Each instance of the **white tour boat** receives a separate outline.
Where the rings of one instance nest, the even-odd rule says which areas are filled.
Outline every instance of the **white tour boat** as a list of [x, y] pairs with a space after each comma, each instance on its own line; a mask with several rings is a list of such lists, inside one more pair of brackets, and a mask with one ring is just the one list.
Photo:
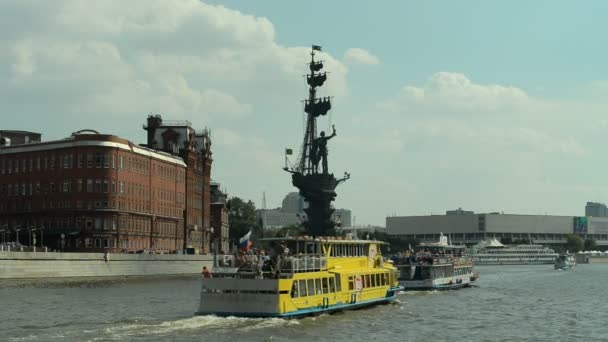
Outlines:
[[471, 258], [467, 255], [465, 246], [455, 246], [448, 243], [447, 237], [440, 235], [440, 242], [432, 243], [421, 243], [417, 248], [417, 252], [413, 254], [406, 253], [395, 258], [394, 262], [399, 271], [398, 283], [406, 290], [434, 290], [451, 289], [469, 286], [471, 282], [477, 279], [479, 275], [473, 272], [473, 263]]
[[482, 241], [472, 248], [472, 256], [473, 260], [476, 265], [521, 265], [544, 264], [553, 264], [558, 254], [552, 249], [536, 244], [520, 245], [508, 246], [501, 243], [494, 238]]

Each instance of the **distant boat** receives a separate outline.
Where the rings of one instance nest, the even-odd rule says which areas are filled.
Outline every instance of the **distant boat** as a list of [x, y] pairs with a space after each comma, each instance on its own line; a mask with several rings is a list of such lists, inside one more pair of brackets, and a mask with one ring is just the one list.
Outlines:
[[557, 257], [555, 258], [554, 269], [559, 270], [565, 270], [570, 269], [575, 267], [576, 263], [575, 256], [571, 254], [567, 253], [563, 254], [561, 254]]
[[405, 290], [435, 290], [452, 289], [469, 286], [471, 282], [476, 280], [480, 275], [473, 272], [473, 263], [470, 257], [467, 255], [465, 246], [455, 246], [448, 243], [447, 238], [441, 234], [439, 242], [433, 243], [422, 243], [417, 248], [417, 253], [409, 255], [404, 255], [393, 260], [399, 272], [399, 285], [403, 286]]
[[476, 265], [521, 265], [544, 264], [553, 264], [558, 254], [552, 249], [536, 244], [524, 244], [512, 246], [508, 246], [501, 243], [494, 238], [488, 240], [484, 240], [480, 242], [472, 248], [472, 256], [473, 260]]

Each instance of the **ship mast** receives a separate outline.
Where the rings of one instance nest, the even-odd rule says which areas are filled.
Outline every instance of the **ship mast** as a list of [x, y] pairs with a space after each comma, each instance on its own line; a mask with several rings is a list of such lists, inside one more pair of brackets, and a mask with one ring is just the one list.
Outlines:
[[310, 74], [307, 75], [307, 82], [309, 86], [309, 95], [307, 100], [305, 100], [305, 112], [307, 113], [306, 128], [303, 144], [297, 170], [305, 175], [318, 173], [318, 168], [315, 164], [314, 160], [315, 156], [314, 142], [317, 137], [317, 124], [316, 119], [322, 115], [326, 115], [331, 108], [331, 101], [330, 97], [316, 98], [317, 87], [321, 87], [327, 79], [327, 72], [320, 72], [323, 68], [323, 61], [315, 61], [315, 51], [321, 51], [321, 47], [313, 44], [311, 52], [311, 61], [309, 64]]

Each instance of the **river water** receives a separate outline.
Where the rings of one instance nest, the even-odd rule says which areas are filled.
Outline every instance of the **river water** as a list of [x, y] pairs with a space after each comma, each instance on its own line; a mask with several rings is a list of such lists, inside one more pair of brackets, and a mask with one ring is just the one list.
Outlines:
[[199, 277], [138, 279], [103, 281], [38, 281], [34, 283], [9, 281], [0, 281], [0, 341], [7, 341], [250, 341], [451, 341], [608, 341], [608, 265], [579, 265], [571, 271], [554, 271], [551, 265], [535, 266], [494, 266], [476, 267], [481, 275], [476, 287], [451, 291], [402, 293], [396, 303], [362, 310], [295, 320], [228, 318], [194, 316], [198, 303]]

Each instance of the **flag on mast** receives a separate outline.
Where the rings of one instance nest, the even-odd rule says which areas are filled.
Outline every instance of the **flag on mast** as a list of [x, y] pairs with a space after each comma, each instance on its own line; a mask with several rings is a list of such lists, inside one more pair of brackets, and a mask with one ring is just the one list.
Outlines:
[[285, 154], [287, 155], [291, 155], [293, 154], [293, 150], [290, 148], [286, 148], [285, 150]]
[[322, 51], [322, 47], [317, 45], [312, 45], [312, 49], [318, 51]]
[[249, 232], [239, 239], [239, 248], [244, 251], [246, 251], [251, 247], [252, 243], [252, 242], [250, 239], [250, 238], [252, 231], [250, 230]]

